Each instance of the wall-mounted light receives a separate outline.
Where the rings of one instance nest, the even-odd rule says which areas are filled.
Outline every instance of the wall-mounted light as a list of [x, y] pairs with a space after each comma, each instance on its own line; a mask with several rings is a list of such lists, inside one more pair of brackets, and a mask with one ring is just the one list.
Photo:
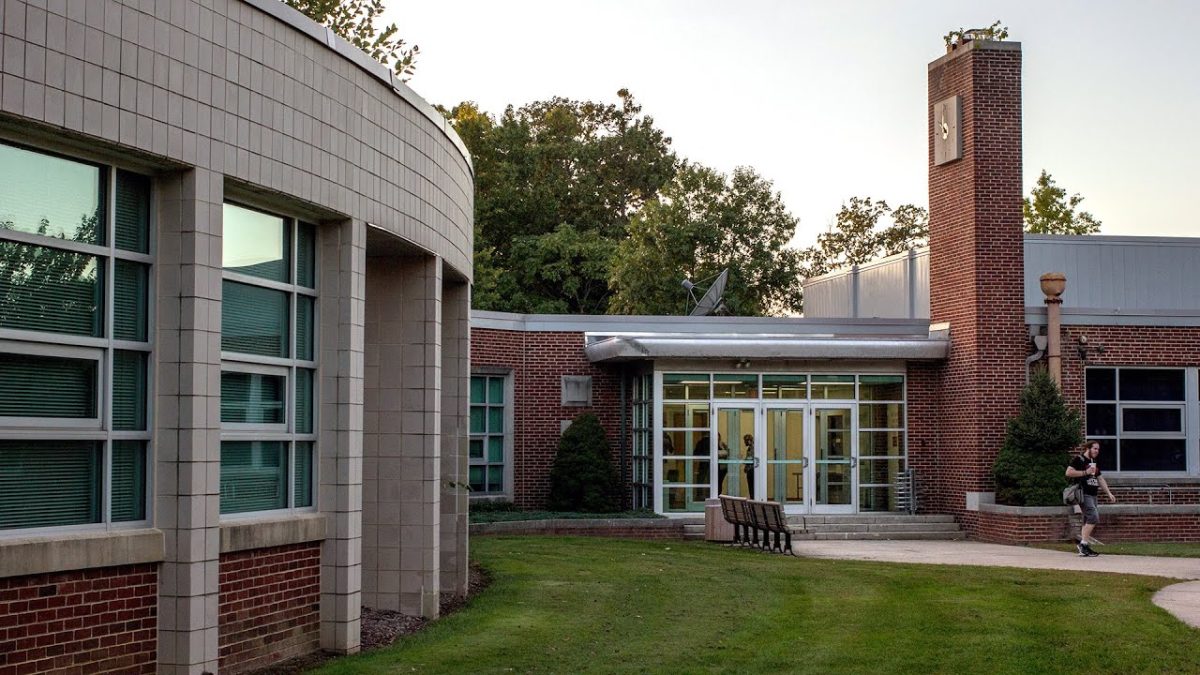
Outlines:
[[1097, 343], [1090, 343], [1086, 335], [1080, 335], [1077, 340], [1077, 351], [1080, 359], [1086, 364], [1089, 362], [1089, 354], [1102, 355], [1106, 352], [1106, 348], [1103, 344]]
[[748, 369], [750, 366], [750, 361], [747, 359], [741, 359], [735, 363], [735, 369]]

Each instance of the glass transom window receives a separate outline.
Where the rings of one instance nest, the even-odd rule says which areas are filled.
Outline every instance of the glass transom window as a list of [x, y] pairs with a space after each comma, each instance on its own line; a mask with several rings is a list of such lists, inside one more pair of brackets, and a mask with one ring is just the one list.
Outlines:
[[150, 180], [143, 175], [0, 142], [0, 532], [24, 533], [37, 527], [105, 527], [148, 521], [147, 479], [151, 436], [147, 395], [151, 350], [149, 316], [152, 259], [151, 248]]
[[221, 513], [230, 514], [310, 508], [314, 506], [316, 338], [315, 226], [302, 222], [227, 202], [223, 209], [223, 261], [221, 415]]

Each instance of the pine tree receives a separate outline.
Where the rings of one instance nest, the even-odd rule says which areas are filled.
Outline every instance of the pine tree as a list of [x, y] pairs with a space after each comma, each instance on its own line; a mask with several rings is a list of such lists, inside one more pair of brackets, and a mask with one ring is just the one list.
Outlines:
[[1071, 449], [1082, 443], [1081, 420], [1079, 412], [1067, 406], [1057, 385], [1045, 370], [1039, 369], [1033, 375], [1021, 395], [1019, 415], [1008, 421], [1005, 442], [997, 456], [993, 469], [997, 503], [1021, 506], [1042, 506], [1061, 505], [1061, 492], [1064, 485], [1064, 473]]

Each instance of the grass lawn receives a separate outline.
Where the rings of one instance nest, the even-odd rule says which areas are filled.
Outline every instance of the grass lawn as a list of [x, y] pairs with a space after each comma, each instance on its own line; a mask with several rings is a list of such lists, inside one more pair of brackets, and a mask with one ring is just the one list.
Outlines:
[[494, 574], [494, 583], [467, 607], [387, 649], [331, 662], [319, 673], [707, 673], [711, 672], [994, 673], [1067, 673], [1200, 672], [1200, 634], [1150, 603], [1152, 593], [1172, 580], [1134, 576], [800, 559], [690, 542], [642, 542], [585, 538], [482, 537], [472, 540], [472, 555]]
[[[1093, 548], [1100, 554], [1156, 556], [1169, 557], [1200, 557], [1200, 543], [1163, 543], [1141, 542], [1116, 542], [1105, 545], [1098, 545]], [[1057, 550], [1074, 552], [1076, 546], [1072, 543], [1040, 544], [1036, 547]]]
[[469, 523], [482, 523], [558, 519], [620, 519], [649, 518], [660, 519], [665, 517], [650, 510], [637, 510], [598, 514], [594, 513], [508, 510], [489, 510], [477, 509], [473, 504], [469, 514]]

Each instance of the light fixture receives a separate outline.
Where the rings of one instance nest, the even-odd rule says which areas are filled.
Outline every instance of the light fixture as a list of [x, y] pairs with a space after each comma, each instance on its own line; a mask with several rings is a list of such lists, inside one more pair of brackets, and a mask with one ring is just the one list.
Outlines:
[[1103, 355], [1106, 351], [1106, 347], [1102, 344], [1096, 343], [1090, 343], [1086, 335], [1080, 335], [1077, 339], [1077, 352], [1081, 360], [1086, 364], [1089, 362], [1089, 354]]

